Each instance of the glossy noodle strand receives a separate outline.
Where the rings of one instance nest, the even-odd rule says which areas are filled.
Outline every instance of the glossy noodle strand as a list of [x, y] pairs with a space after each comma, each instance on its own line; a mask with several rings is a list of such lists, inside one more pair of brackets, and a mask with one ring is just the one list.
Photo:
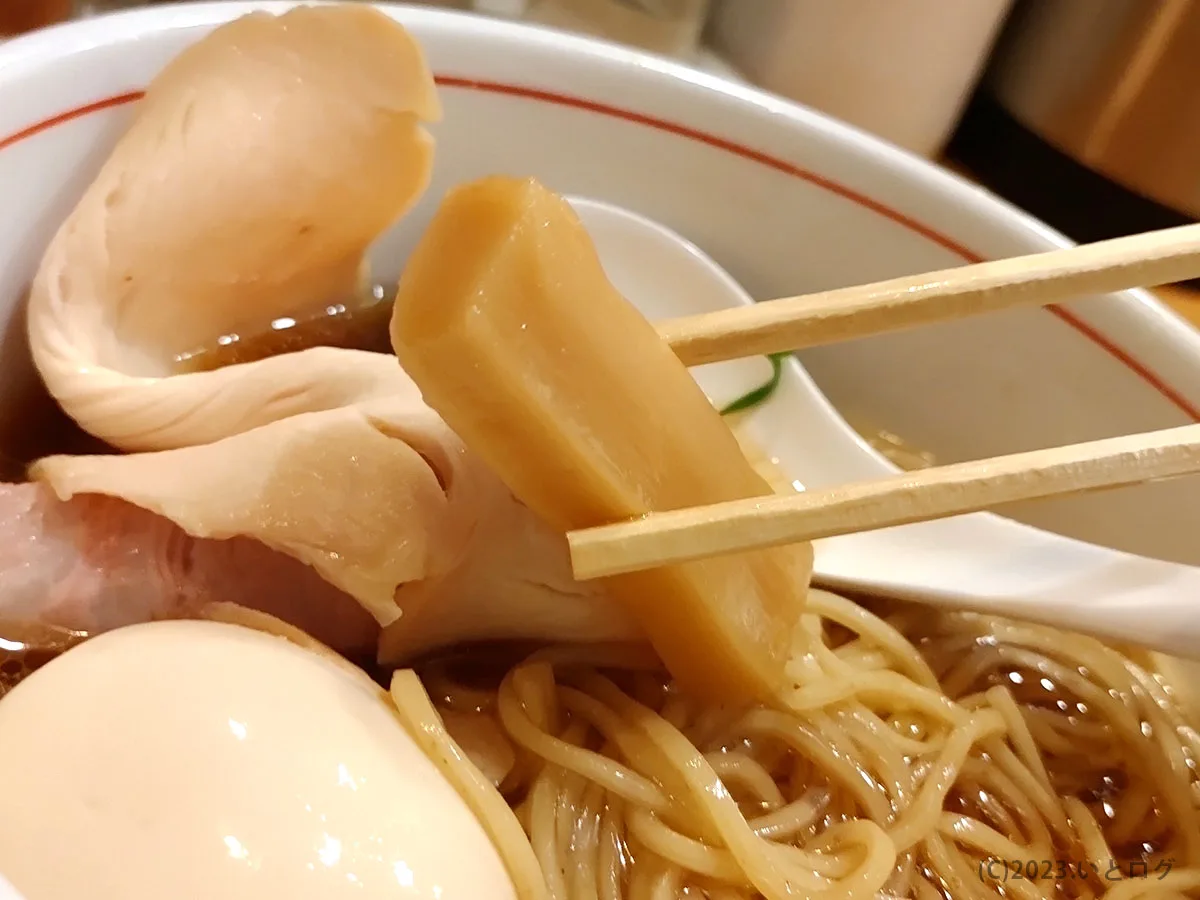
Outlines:
[[814, 589], [787, 670], [792, 685], [777, 705], [737, 709], [697, 703], [677, 689], [642, 648], [608, 645], [543, 648], [503, 671], [466, 673], [455, 659], [435, 660], [421, 675], [436, 708], [497, 721], [504, 745], [496, 755], [517, 754], [498, 788], [516, 812], [554, 900], [801, 898], [948, 900], [1183, 897], [1200, 888], [1200, 829], [1194, 768], [1200, 738], [1176, 698], [1145, 665], [1091, 639], [966, 613], [943, 614], [897, 605], [869, 609], [842, 597]]

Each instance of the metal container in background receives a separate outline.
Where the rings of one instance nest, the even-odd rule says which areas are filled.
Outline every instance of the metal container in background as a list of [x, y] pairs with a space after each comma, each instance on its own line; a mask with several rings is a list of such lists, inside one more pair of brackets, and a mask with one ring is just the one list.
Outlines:
[[707, 34], [713, 48], [756, 84], [810, 106], [923, 155], [936, 156], [952, 132], [986, 62], [993, 43], [1013, 0], [725, 0], [714, 8]]
[[1070, 158], [1123, 187], [1191, 218], [1200, 218], [1200, 4], [1190, 0], [1034, 0], [1021, 6], [988, 77], [988, 90], [999, 106], [1021, 125]]

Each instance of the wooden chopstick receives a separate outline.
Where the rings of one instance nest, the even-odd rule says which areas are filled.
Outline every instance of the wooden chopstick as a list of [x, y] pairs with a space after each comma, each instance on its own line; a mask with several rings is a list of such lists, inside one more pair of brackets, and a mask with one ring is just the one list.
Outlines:
[[946, 517], [1024, 500], [1105, 489], [1200, 472], [1200, 424], [937, 467], [839, 487], [792, 495], [767, 496], [675, 511], [654, 513], [632, 521], [578, 530], [568, 534], [575, 578], [585, 580], [725, 554]]
[[1200, 277], [1200, 224], [1192, 224], [1058, 250], [960, 267], [864, 285], [761, 302], [757, 304], [660, 322], [659, 332], [685, 364], [689, 366], [810, 347], [1023, 306], [1046, 305], [1081, 295], [1153, 286]]

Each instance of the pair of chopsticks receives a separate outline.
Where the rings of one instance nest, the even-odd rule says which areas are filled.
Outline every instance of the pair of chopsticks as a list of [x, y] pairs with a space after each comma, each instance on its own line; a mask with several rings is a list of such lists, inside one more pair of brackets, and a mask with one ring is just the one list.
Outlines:
[[[649, 515], [636, 520], [574, 531], [568, 535], [575, 577], [584, 580], [713, 556], [947, 517], [1019, 501], [1111, 488], [1200, 472], [1200, 424], [936, 467], [862, 483], [792, 495], [760, 497]], [[1154, 286], [1200, 277], [1200, 223], [1064, 249], [801, 296], [784, 298], [660, 323], [659, 331], [684, 363], [690, 366], [805, 348], [1025, 306], [1044, 306], [1076, 296]]]

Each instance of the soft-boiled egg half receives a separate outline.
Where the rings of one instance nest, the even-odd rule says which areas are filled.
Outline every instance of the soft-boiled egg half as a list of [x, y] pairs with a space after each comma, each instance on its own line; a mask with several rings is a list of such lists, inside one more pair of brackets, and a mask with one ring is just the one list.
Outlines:
[[228, 900], [371, 898], [514, 900], [515, 891], [501, 858], [471, 810], [407, 734], [383, 692], [358, 673], [285, 639], [244, 627], [208, 621], [171, 621], [132, 626], [95, 637], [37, 671], [0, 701], [0, 872], [28, 900], [154, 900], [166, 896]]

